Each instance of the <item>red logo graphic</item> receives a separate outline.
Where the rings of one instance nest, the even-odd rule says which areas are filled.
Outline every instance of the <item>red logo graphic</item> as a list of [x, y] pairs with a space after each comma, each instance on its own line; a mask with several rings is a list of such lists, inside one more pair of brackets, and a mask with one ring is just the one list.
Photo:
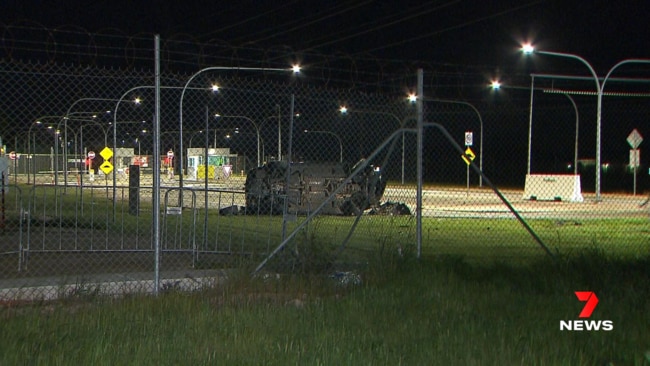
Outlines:
[[576, 291], [575, 294], [580, 301], [587, 302], [579, 315], [580, 318], [589, 318], [594, 310], [599, 301], [597, 297], [594, 292], [588, 291]]

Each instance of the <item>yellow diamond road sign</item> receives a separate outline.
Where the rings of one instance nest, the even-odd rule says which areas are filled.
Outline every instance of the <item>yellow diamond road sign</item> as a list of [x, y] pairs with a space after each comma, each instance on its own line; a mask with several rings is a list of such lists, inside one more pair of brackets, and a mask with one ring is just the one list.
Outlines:
[[467, 165], [470, 165], [470, 160], [474, 160], [475, 159], [475, 155], [473, 151], [468, 147], [465, 151], [465, 155], [461, 155], [462, 159], [466, 162]]
[[99, 167], [105, 174], [109, 174], [113, 170], [113, 166], [110, 162], [106, 161]]
[[99, 167], [104, 173], [108, 175], [112, 171], [114, 167], [113, 166], [109, 161], [109, 160], [113, 155], [113, 153], [111, 149], [107, 147], [106, 147], [100, 152], [100, 156], [104, 159], [104, 163]]
[[109, 147], [105, 147], [100, 153], [100, 156], [105, 159], [103, 160], [108, 160], [113, 156], [113, 152], [112, 151]]

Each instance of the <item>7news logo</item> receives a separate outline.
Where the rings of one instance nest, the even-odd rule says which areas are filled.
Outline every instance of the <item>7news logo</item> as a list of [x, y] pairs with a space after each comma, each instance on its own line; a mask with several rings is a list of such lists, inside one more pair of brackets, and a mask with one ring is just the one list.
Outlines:
[[[560, 320], [560, 330], [577, 331], [597, 331], [601, 330], [606, 331], [612, 331], [614, 327], [613, 321], [609, 320]], [[578, 317], [584, 319], [586, 318], [590, 318], [599, 301], [595, 293], [590, 291], [576, 291], [575, 294], [579, 301], [585, 302], [585, 304]]]

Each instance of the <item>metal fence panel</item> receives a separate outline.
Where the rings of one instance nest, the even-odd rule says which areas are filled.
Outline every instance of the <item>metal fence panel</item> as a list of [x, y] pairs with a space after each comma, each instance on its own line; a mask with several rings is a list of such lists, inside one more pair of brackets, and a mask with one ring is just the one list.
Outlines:
[[[626, 131], [614, 130], [617, 121], [642, 117], [649, 106], [636, 99], [613, 97], [606, 100], [603, 119], [608, 122], [606, 132], [619, 146], [603, 170], [604, 200], [594, 203], [595, 133], [586, 121], [594, 120], [594, 96], [574, 96], [580, 118], [563, 96], [534, 91], [537, 100], [532, 118], [526, 99], [495, 98], [477, 105], [461, 100], [430, 98], [424, 99], [423, 203], [417, 208], [416, 109], [405, 97], [303, 82], [284, 70], [220, 68], [199, 69], [191, 76], [165, 71], [161, 93], [160, 136], [152, 136], [156, 97], [151, 72], [59, 63], [35, 64], [0, 59], [2, 127], [14, 133], [2, 143], [18, 154], [8, 161], [3, 188], [0, 239], [0, 300], [55, 298], [60, 296], [212, 286], [224, 277], [224, 271], [237, 267], [252, 271], [340, 273], [361, 268], [380, 256], [433, 255], [457, 256], [470, 259], [519, 261], [549, 255], [578, 253], [593, 248], [615, 255], [648, 255], [647, 210], [639, 206], [644, 197], [631, 193], [632, 171], [627, 165]], [[579, 173], [581, 202], [547, 193], [551, 200], [524, 198], [526, 175], [538, 174], [550, 190], [553, 181]], [[160, 243], [154, 243], [153, 198], [160, 197]], [[417, 248], [415, 212], [422, 210], [422, 248]], [[161, 144], [160, 166], [153, 166], [155, 143]], [[532, 155], [527, 151], [529, 124], [535, 127], [530, 143], [535, 147]], [[154, 189], [153, 171], [161, 172], [160, 189]], [[638, 179], [637, 193], [647, 189], [647, 179]], [[163, 284], [155, 283], [157, 270]]]

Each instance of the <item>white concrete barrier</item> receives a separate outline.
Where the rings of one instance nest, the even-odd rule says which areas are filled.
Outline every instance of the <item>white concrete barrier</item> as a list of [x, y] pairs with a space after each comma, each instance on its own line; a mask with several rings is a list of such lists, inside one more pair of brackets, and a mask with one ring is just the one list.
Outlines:
[[584, 200], [581, 192], [580, 175], [556, 174], [527, 174], [525, 182], [525, 187], [523, 199], [534, 200], [547, 200], [560, 201], [581, 202]]

